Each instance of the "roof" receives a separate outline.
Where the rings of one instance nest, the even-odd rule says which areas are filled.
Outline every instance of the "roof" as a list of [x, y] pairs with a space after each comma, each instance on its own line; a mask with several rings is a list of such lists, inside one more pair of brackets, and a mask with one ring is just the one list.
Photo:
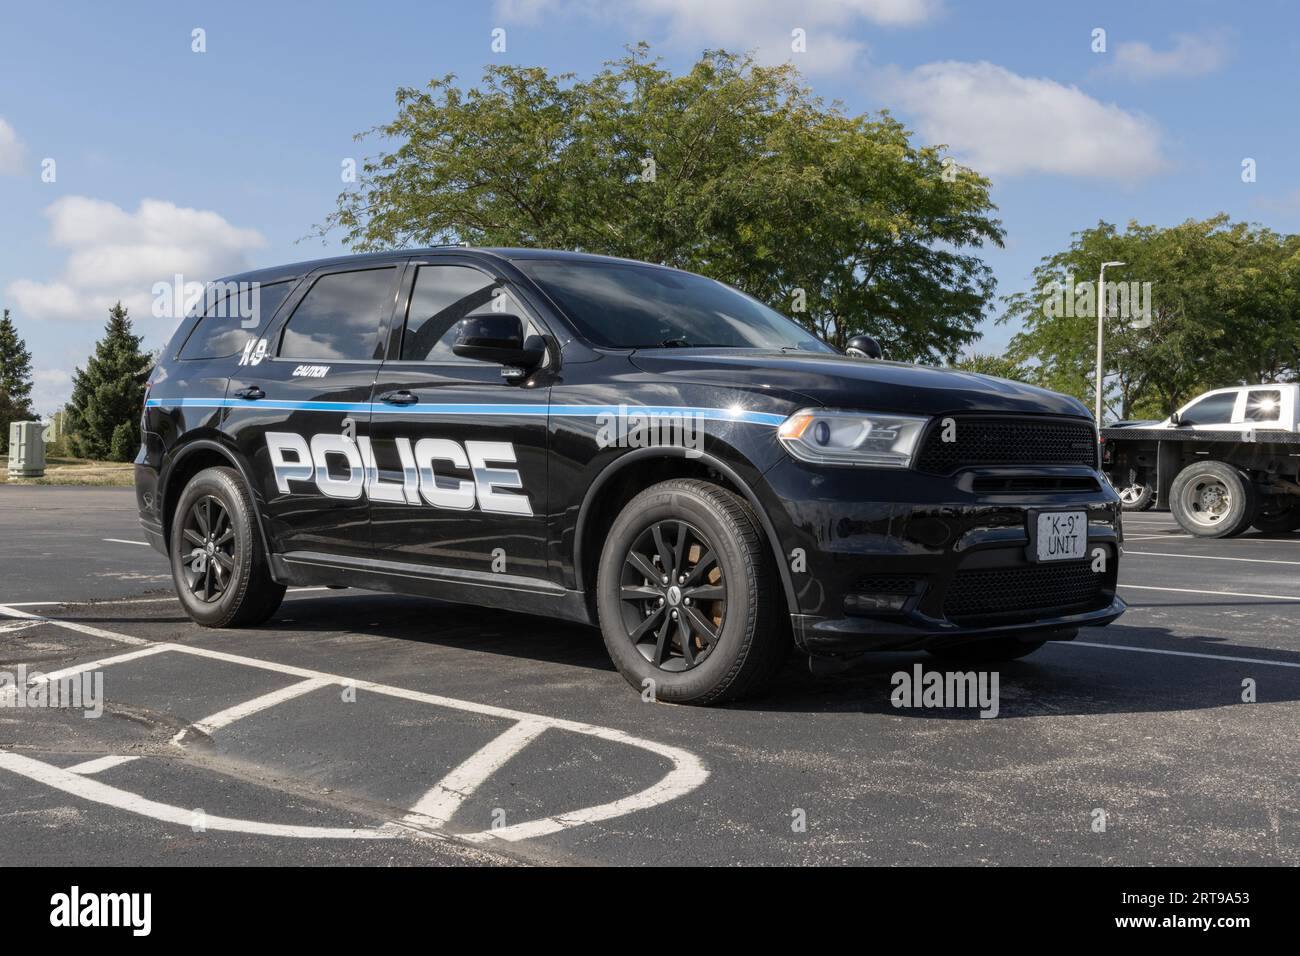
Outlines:
[[378, 263], [418, 255], [445, 254], [471, 254], [488, 255], [507, 260], [541, 259], [615, 263], [662, 268], [668, 267], [640, 261], [573, 251], [500, 247], [476, 247], [453, 245], [437, 246], [328, 257], [275, 266], [222, 277], [221, 282], [255, 282], [265, 284], [297, 278], [322, 268], [367, 263]]

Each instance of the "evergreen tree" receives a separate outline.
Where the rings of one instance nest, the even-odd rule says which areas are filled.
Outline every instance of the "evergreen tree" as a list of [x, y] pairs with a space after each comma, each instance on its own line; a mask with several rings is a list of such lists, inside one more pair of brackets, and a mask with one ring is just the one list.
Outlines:
[[10, 422], [32, 420], [35, 416], [30, 399], [33, 386], [30, 353], [19, 336], [11, 319], [9, 310], [5, 309], [0, 320], [0, 454], [7, 454]]
[[131, 460], [140, 441], [139, 425], [145, 385], [136, 380], [138, 374], [148, 363], [148, 356], [140, 350], [142, 337], [134, 334], [127, 311], [119, 302], [112, 307], [103, 338], [98, 341], [84, 371], [80, 367], [75, 371], [67, 425], [71, 452], [81, 458]]

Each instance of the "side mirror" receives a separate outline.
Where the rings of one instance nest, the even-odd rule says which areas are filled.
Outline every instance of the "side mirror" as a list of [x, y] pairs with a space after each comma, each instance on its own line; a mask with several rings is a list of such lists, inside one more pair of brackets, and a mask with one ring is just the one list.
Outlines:
[[860, 358], [883, 359], [883, 351], [878, 341], [867, 335], [857, 335], [850, 338], [846, 344], [845, 354], [852, 357]]
[[1175, 426], [1180, 426], [1182, 423], [1180, 413], [1176, 410], [1170, 414], [1170, 423]]
[[539, 337], [531, 336], [525, 341], [523, 323], [517, 315], [490, 313], [468, 317], [460, 321], [458, 336], [452, 348], [453, 353], [461, 357], [530, 369], [539, 364], [544, 354], [544, 345]]

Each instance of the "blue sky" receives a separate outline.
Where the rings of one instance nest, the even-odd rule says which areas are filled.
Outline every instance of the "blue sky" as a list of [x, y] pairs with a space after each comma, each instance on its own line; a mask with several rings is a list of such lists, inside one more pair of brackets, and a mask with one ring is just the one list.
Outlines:
[[[124, 299], [153, 347], [165, 341], [171, 322], [148, 315], [152, 284], [181, 271], [188, 280], [339, 251], [338, 241], [303, 240], [334, 206], [342, 160], [376, 151], [376, 142], [354, 143], [353, 134], [392, 117], [394, 89], [452, 71], [470, 85], [491, 60], [587, 74], [634, 42], [647, 39], [670, 67], [684, 68], [705, 48], [754, 49], [764, 61], [792, 59], [819, 93], [857, 113], [889, 107], [926, 143], [946, 142], [955, 156], [990, 176], [1007, 234], [1007, 249], [987, 251], [1002, 294], [1023, 289], [1035, 262], [1099, 219], [1167, 224], [1222, 212], [1291, 233], [1300, 229], [1300, 7], [1278, 0], [1242, 6], [1205, 2], [1063, 4], [942, 0], [631, 0], [626, 2], [504, 0], [494, 3], [131, 3], [7, 4], [0, 11], [0, 296], [35, 355], [38, 409], [46, 413], [67, 397], [71, 370], [84, 361], [114, 300]], [[998, 351], [1011, 330], [988, 323], [982, 351]], [[790, 52], [790, 33], [806, 30], [807, 52]], [[506, 52], [492, 52], [492, 29], [505, 28]], [[1241, 181], [1245, 157], [1256, 160], [1256, 182]], [[206, 53], [192, 52], [193, 29], [205, 30]], [[1096, 28], [1105, 29], [1106, 52], [1092, 52]], [[55, 182], [41, 180], [46, 159], [54, 159]]]

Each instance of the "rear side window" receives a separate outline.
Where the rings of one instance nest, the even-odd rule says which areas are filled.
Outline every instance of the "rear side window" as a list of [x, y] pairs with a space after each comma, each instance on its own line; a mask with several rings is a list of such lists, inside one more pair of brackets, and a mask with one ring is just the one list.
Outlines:
[[339, 360], [376, 360], [382, 357], [380, 346], [380, 328], [392, 305], [396, 268], [385, 268], [323, 275], [317, 280], [297, 307], [284, 329], [278, 355], [285, 358]]
[[405, 322], [400, 355], [401, 360], [443, 364], [458, 363], [480, 364], [475, 360], [457, 357], [452, 350], [459, 331], [457, 323], [469, 316], [495, 311], [518, 316], [525, 324], [525, 336], [533, 332], [518, 302], [500, 280], [470, 267], [454, 265], [420, 266], [417, 273]]
[[1281, 405], [1281, 390], [1263, 390], [1251, 390], [1248, 394], [1245, 412], [1245, 420], [1253, 422], [1276, 422], [1280, 421]]
[[1226, 424], [1231, 422], [1237, 395], [1235, 391], [1206, 397], [1195, 403], [1180, 415], [1181, 424], [1190, 425]]
[[249, 338], [251, 331], [273, 316], [294, 286], [294, 281], [244, 286], [237, 291], [219, 298], [210, 304], [181, 349], [178, 358], [182, 360], [217, 359], [232, 357], [242, 350]]

